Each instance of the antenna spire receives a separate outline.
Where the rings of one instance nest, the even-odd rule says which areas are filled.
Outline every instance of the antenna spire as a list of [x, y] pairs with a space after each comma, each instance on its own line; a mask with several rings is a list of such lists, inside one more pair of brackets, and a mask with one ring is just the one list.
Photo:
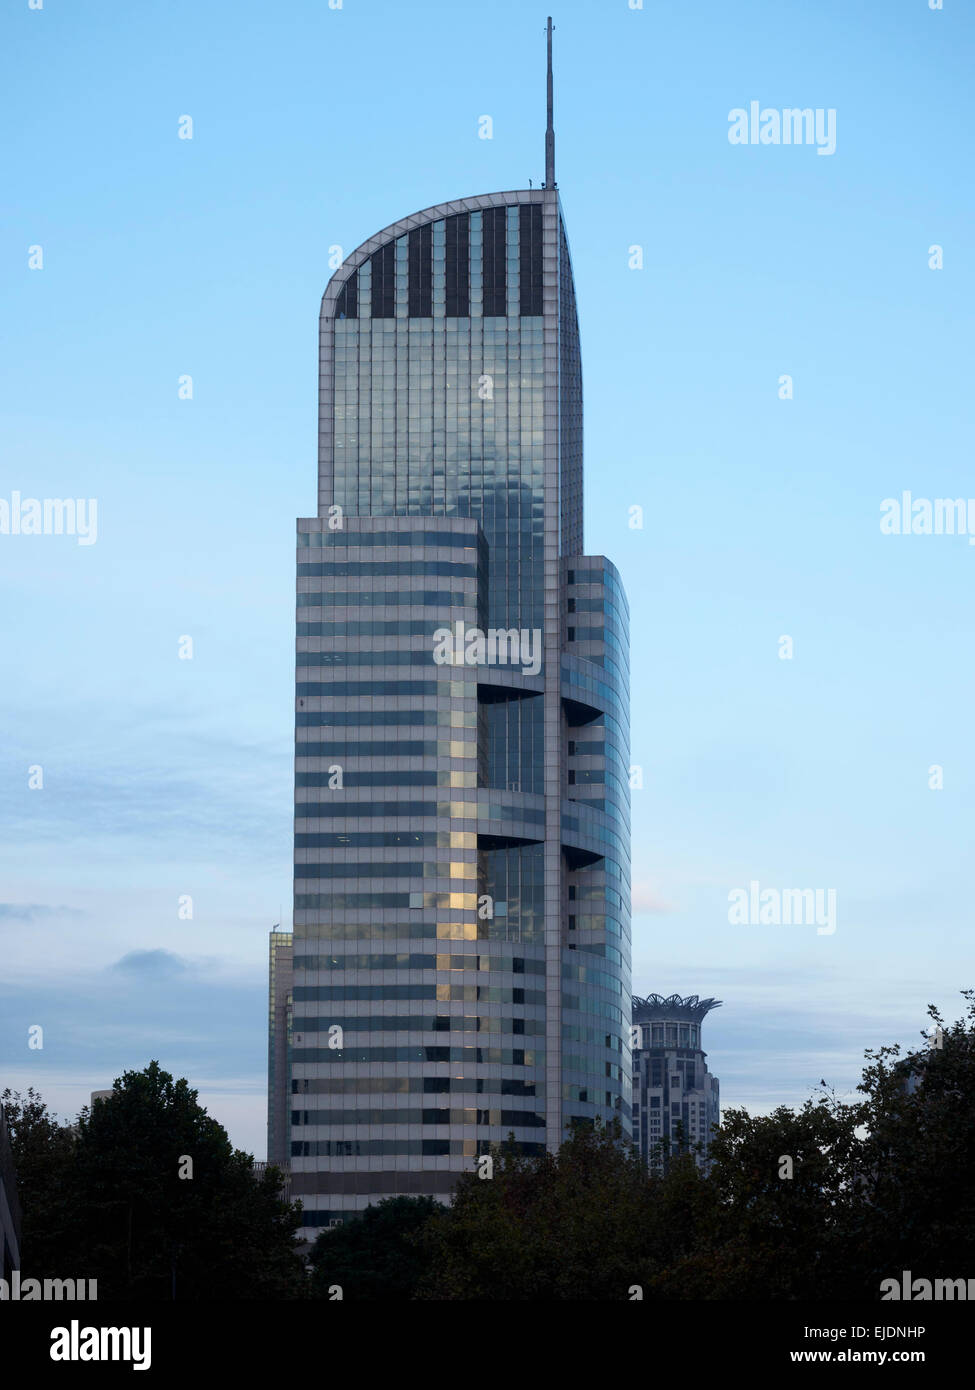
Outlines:
[[555, 143], [553, 119], [553, 78], [552, 55], [552, 36], [553, 30], [552, 19], [548, 16], [547, 25], [547, 122], [545, 142], [545, 188], [555, 188], [555, 174], [554, 170], [555, 154]]

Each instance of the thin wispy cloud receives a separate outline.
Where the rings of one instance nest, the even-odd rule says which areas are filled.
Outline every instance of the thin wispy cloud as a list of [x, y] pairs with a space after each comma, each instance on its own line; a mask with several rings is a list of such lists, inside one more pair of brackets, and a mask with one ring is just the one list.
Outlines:
[[0, 903], [0, 920], [27, 922], [35, 922], [48, 919], [71, 918], [81, 918], [86, 915], [81, 909], [64, 905], [52, 905], [32, 903]]

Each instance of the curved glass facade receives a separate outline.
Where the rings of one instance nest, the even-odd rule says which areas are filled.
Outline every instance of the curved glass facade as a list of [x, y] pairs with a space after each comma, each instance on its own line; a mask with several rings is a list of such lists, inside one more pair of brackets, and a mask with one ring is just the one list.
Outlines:
[[471, 198], [429, 209], [381, 231], [351, 255], [330, 282], [322, 304], [318, 516], [298, 522], [294, 944], [287, 1048], [288, 1132], [277, 1122], [273, 1157], [289, 1161], [310, 1230], [389, 1195], [424, 1191], [447, 1198], [458, 1173], [511, 1133], [527, 1152], [559, 1145], [569, 1125], [617, 1116], [630, 1128], [628, 646], [626, 599], [611, 564], [582, 554], [582, 383], [574, 289], [558, 194], [549, 188]]

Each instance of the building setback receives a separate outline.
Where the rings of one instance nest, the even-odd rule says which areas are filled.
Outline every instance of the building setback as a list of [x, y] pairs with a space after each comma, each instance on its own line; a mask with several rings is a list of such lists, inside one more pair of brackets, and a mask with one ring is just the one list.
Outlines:
[[664, 998], [654, 993], [646, 998], [633, 997], [633, 1136], [642, 1157], [651, 1169], [662, 1172], [667, 1156], [694, 1149], [699, 1163], [706, 1167], [708, 1145], [712, 1128], [720, 1122], [719, 1080], [707, 1071], [707, 1056], [701, 1046], [701, 1026], [704, 1016], [722, 1001], [675, 995]]
[[[550, 101], [544, 187], [447, 201], [394, 222], [350, 254], [327, 286], [320, 315], [319, 512], [298, 522], [293, 960], [278, 945], [272, 998], [271, 1157], [284, 1155], [278, 1117], [287, 1110], [292, 1193], [304, 1203], [306, 1234], [392, 1194], [428, 1193], [447, 1200], [458, 1175], [511, 1133], [527, 1153], [557, 1148], [569, 1125], [617, 1118], [630, 1133], [628, 607], [617, 572], [607, 559], [583, 555], [581, 360], [571, 265], [555, 171]], [[279, 1096], [281, 1050], [286, 1050], [287, 1107]]]

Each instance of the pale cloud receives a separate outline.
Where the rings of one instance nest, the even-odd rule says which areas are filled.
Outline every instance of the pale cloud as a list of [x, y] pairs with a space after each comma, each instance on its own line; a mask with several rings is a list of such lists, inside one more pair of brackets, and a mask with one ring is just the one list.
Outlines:
[[48, 918], [83, 917], [85, 913], [79, 909], [65, 905], [51, 905], [31, 903], [0, 903], [0, 921], [12, 921], [33, 922]]
[[677, 905], [665, 898], [650, 881], [633, 881], [631, 888], [631, 904], [633, 912], [639, 912], [659, 914], [668, 914], [678, 911]]

